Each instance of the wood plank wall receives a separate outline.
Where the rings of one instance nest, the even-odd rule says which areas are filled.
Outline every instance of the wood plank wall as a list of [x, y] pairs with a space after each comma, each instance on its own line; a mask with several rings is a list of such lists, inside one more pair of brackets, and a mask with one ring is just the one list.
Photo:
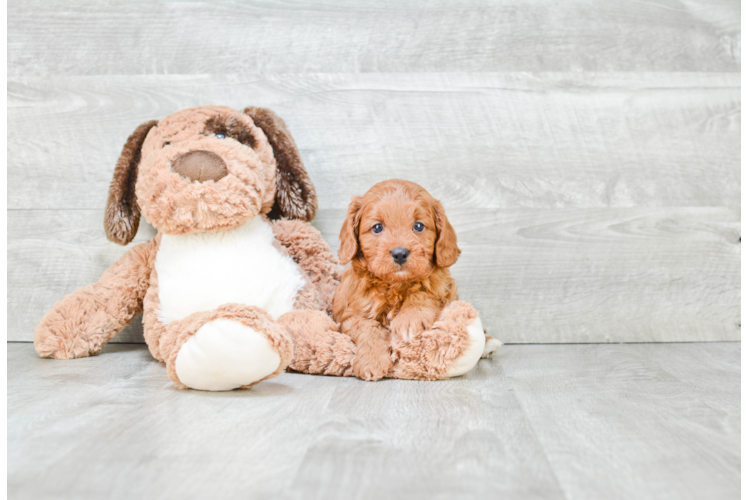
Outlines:
[[[703, 0], [642, 2], [548, 1], [304, 1], [230, 2], [10, 1], [8, 7], [8, 340], [29, 341], [42, 314], [65, 294], [96, 280], [125, 250], [103, 237], [103, 209], [114, 164], [127, 136], [139, 124], [187, 107], [208, 104], [270, 106], [287, 121], [318, 190], [320, 211], [315, 223], [334, 249], [347, 202], [379, 180], [394, 177], [417, 181], [443, 201], [464, 253], [454, 269], [463, 298], [477, 306], [489, 331], [506, 342], [608, 342], [740, 340], [740, 1]], [[116, 338], [120, 341], [143, 341], [139, 319]], [[144, 222], [135, 243], [146, 241], [155, 232]]]

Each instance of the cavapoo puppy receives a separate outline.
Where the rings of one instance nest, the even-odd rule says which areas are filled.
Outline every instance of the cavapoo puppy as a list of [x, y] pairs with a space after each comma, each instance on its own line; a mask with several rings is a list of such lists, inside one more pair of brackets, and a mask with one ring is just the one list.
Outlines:
[[[357, 348], [352, 366], [355, 376], [365, 380], [376, 380], [386, 376], [392, 369], [394, 355], [391, 350], [399, 341], [412, 339], [432, 327], [448, 305], [458, 300], [457, 286], [449, 271], [460, 255], [456, 234], [447, 217], [441, 204], [419, 185], [408, 181], [394, 179], [377, 183], [363, 196], [353, 198], [340, 234], [339, 258], [341, 265], [352, 262], [351, 266], [345, 270], [333, 299], [333, 319], [341, 324], [341, 330], [352, 338]], [[487, 336], [483, 358], [491, 354], [502, 344], [497, 340]]]

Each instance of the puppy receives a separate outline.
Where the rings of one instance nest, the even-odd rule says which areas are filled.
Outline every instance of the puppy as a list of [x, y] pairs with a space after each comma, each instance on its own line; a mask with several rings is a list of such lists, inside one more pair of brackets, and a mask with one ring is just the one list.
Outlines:
[[[376, 380], [385, 376], [392, 367], [390, 344], [394, 341], [411, 339], [431, 327], [447, 304], [458, 299], [457, 286], [448, 268], [456, 262], [461, 252], [457, 245], [457, 238], [441, 204], [419, 185], [408, 181], [394, 179], [377, 183], [363, 196], [353, 198], [340, 234], [339, 260], [342, 266], [352, 261], [351, 266], [345, 270], [333, 299], [333, 319], [341, 324], [341, 330], [352, 338], [358, 349], [352, 363], [354, 375], [365, 380]], [[493, 353], [501, 343], [488, 337], [484, 356]]]

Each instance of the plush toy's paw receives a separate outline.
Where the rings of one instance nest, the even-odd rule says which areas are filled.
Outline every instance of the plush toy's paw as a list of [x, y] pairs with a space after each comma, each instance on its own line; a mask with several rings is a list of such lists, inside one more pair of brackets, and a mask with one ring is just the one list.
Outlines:
[[226, 319], [215, 319], [206, 323], [188, 340], [180, 347], [175, 363], [175, 370], [180, 382], [190, 388], [211, 391], [223, 391], [251, 385], [273, 374], [280, 366], [281, 356], [265, 336], [254, 329], [237, 321]]
[[93, 303], [96, 299], [92, 287], [86, 287], [66, 296], [55, 304], [43, 317], [35, 328], [34, 337], [34, 347], [41, 357], [59, 359], [70, 359], [90, 356], [98, 354], [110, 338], [116, 334], [123, 325], [119, 324], [103, 311], [98, 311]]
[[470, 344], [461, 355], [454, 360], [446, 375], [447, 378], [456, 377], [466, 373], [475, 366], [483, 354], [486, 343], [486, 337], [483, 330], [480, 318], [476, 318], [474, 321], [466, 326], [470, 339]]
[[483, 353], [481, 358], [489, 358], [503, 345], [502, 342], [495, 338], [490, 336], [485, 336], [485, 345]]
[[44, 324], [40, 324], [35, 331], [34, 345], [37, 352], [41, 357], [59, 359], [70, 359], [90, 356], [92, 353], [87, 342], [83, 337], [75, 335], [75, 329], [63, 328], [56, 330]]

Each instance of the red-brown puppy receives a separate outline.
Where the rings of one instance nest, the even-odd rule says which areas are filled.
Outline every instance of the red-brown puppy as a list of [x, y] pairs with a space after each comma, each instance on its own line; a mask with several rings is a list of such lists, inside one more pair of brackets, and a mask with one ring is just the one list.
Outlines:
[[355, 376], [367, 380], [376, 380], [385, 376], [391, 367], [390, 342], [394, 339], [408, 339], [430, 328], [444, 307], [458, 298], [456, 284], [448, 268], [456, 262], [460, 253], [455, 232], [448, 220], [441, 204], [420, 186], [412, 182], [394, 179], [377, 183], [363, 196], [353, 198], [340, 234], [339, 260], [342, 266], [352, 260], [352, 264], [344, 273], [333, 300], [333, 318], [341, 324], [341, 330], [352, 338], [358, 348], [352, 365]]

